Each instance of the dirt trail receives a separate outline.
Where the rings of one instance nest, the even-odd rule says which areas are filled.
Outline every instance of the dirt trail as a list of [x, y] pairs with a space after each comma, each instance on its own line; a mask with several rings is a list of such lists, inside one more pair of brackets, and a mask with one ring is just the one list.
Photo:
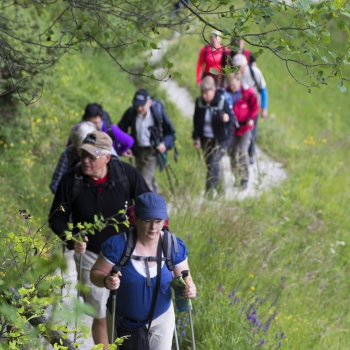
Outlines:
[[[248, 197], [255, 197], [261, 195], [262, 192], [274, 186], [278, 186], [287, 176], [286, 172], [283, 168], [281, 163], [277, 163], [265, 154], [257, 147], [256, 153], [257, 159], [254, 164], [249, 166], [249, 178], [248, 187], [245, 191], [233, 186], [235, 181], [234, 176], [231, 172], [230, 162], [228, 156], [224, 156], [222, 160], [223, 177], [225, 185], [225, 198], [228, 200], [242, 200]], [[194, 101], [188, 90], [178, 85], [176, 81], [170, 79], [166, 82], [161, 82], [160, 86], [166, 91], [168, 99], [174, 103], [185, 118], [192, 119], [195, 106]], [[177, 37], [169, 41], [163, 41], [157, 46], [160, 48], [153, 57], [153, 61], [160, 59], [171, 43], [176, 43]], [[156, 70], [156, 76], [162, 76], [162, 69]], [[193, 69], [196, 69], [194, 64]], [[193, 153], [195, 158], [195, 151]], [[201, 195], [203, 196], [204, 192]]]

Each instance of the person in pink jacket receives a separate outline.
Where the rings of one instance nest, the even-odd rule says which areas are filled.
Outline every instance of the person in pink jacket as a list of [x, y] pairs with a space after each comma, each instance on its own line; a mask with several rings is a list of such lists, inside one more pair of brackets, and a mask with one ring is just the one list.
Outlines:
[[233, 111], [239, 123], [240, 127], [239, 129], [234, 129], [230, 150], [231, 164], [236, 180], [236, 184], [240, 182], [241, 186], [246, 189], [248, 185], [249, 172], [248, 168], [249, 164], [249, 159], [248, 150], [251, 140], [251, 131], [254, 127], [254, 122], [259, 114], [259, 106], [257, 97], [252, 87], [250, 87], [241, 82], [242, 74], [238, 72], [237, 73], [233, 73], [228, 76], [228, 86], [227, 90], [230, 94], [232, 101]]
[[211, 67], [220, 73], [222, 66], [222, 61], [229, 54], [224, 55], [224, 52], [228, 51], [221, 43], [221, 37], [217, 35], [221, 34], [217, 31], [213, 31], [210, 37], [210, 44], [211, 45], [207, 44], [201, 48], [197, 65], [197, 82], [198, 87], [204, 77], [208, 75], [213, 77], [217, 86], [221, 86], [223, 82], [223, 76], [220, 74], [217, 75], [210, 72]]

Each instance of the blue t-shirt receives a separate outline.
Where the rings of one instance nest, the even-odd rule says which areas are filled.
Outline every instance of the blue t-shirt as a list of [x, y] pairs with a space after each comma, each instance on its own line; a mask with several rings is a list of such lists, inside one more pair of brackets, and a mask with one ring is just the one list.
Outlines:
[[[156, 283], [157, 265], [150, 268], [151, 280], [151, 286], [147, 286], [147, 279], [144, 271], [145, 267], [137, 260], [130, 259], [126, 265], [121, 268], [122, 275], [120, 279], [121, 281], [116, 300], [116, 308], [121, 314], [131, 319], [140, 321], [147, 320], [149, 315], [154, 291]], [[172, 279], [172, 274], [163, 261], [161, 281], [156, 305], [153, 318], [154, 319], [166, 312], [170, 306], [171, 302], [172, 292], [171, 288], [168, 284]], [[116, 264], [120, 261], [126, 245], [126, 233], [109, 238], [101, 247], [101, 254], [110, 264]], [[176, 237], [178, 244], [178, 253], [175, 254], [173, 246], [172, 248], [173, 262], [174, 266], [178, 265], [186, 260], [188, 255], [188, 251], [183, 241]], [[124, 323], [131, 326], [139, 324], [132, 324], [124, 320]]]

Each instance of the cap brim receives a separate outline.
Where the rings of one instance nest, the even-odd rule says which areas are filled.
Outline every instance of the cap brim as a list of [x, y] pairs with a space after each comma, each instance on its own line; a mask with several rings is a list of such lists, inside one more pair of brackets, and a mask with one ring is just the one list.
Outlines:
[[[95, 156], [100, 155], [102, 151], [94, 146], [95, 145], [89, 144], [82, 144], [82, 145], [78, 147], [78, 151], [80, 150], [84, 150], [90, 154]], [[96, 152], [97, 151], [99, 152]]]
[[146, 101], [134, 100], [133, 103], [134, 106], [143, 106], [148, 102]]
[[159, 219], [166, 220], [168, 217], [167, 213], [156, 211], [152, 211], [148, 212], [145, 212], [137, 214], [142, 221], [154, 219]]

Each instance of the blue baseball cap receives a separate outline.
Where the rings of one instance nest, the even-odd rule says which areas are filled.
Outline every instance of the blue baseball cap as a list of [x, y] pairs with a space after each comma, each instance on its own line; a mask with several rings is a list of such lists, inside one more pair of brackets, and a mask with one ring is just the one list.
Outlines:
[[167, 212], [166, 203], [163, 197], [157, 194], [152, 192], [148, 192], [141, 195], [137, 197], [135, 202], [134, 211], [142, 221], [146, 220], [155, 219], [161, 219], [166, 220], [168, 217]]
[[140, 89], [135, 93], [132, 104], [137, 107], [138, 106], [143, 106], [150, 100], [150, 96], [148, 92], [144, 89]]

